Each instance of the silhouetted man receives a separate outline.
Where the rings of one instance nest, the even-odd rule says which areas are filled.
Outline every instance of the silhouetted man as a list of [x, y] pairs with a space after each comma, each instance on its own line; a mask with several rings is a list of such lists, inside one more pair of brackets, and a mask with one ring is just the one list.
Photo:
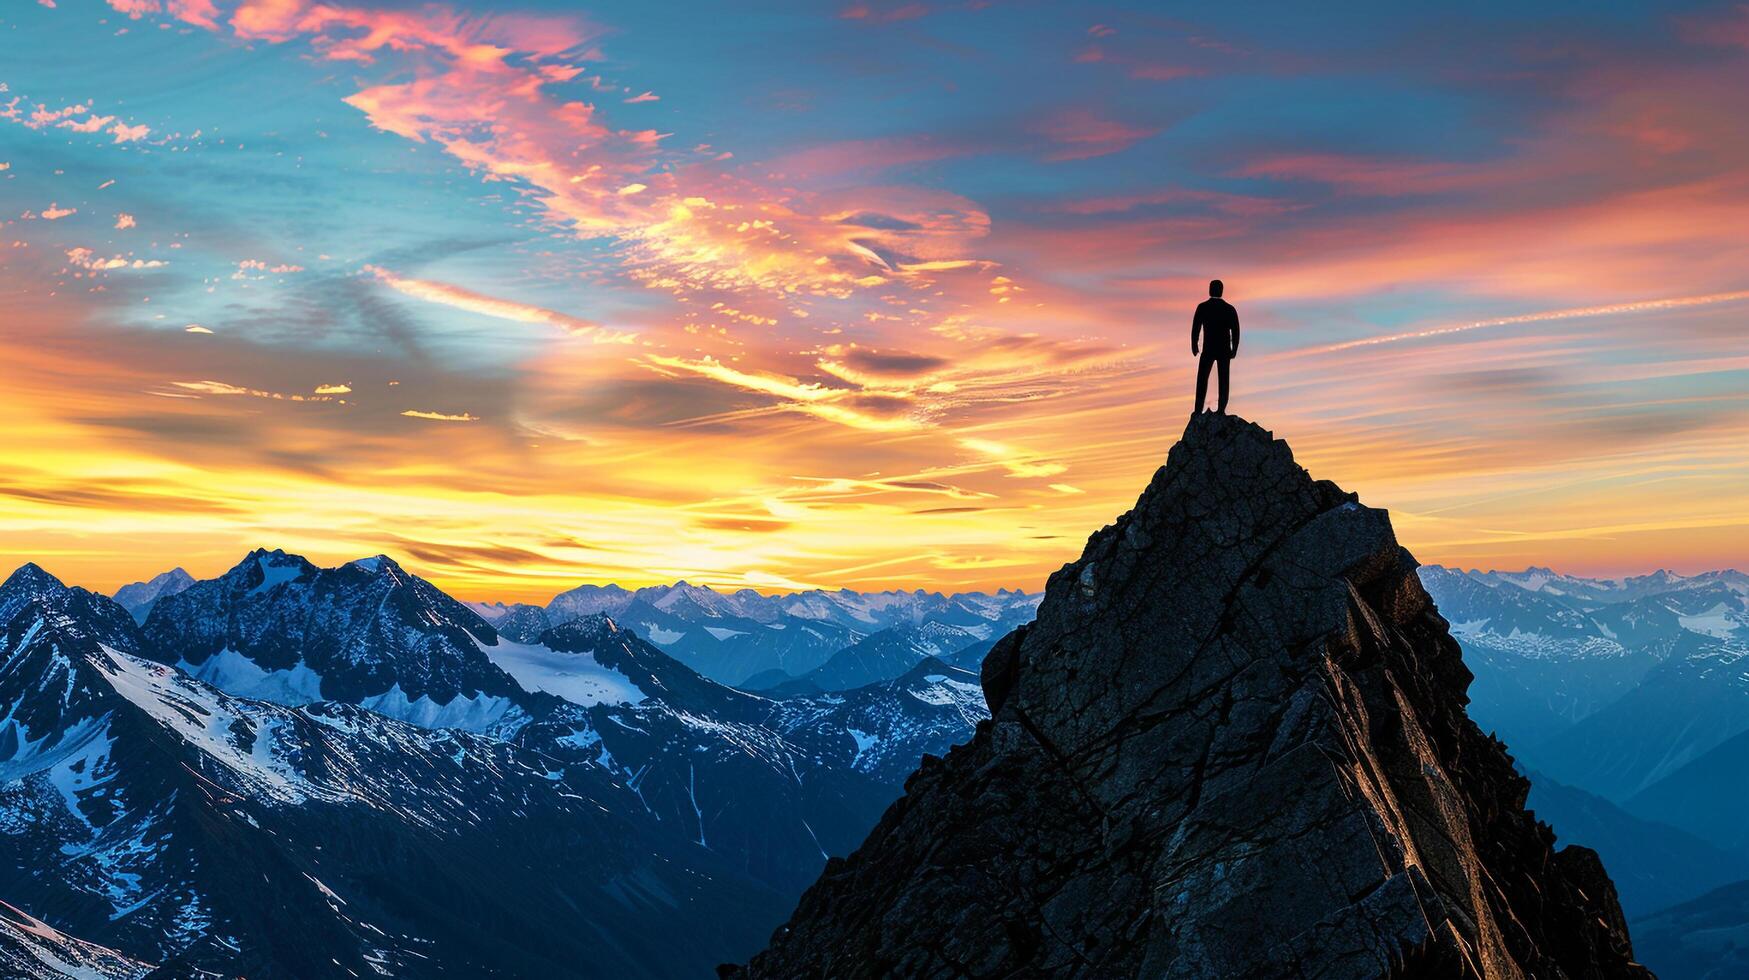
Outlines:
[[1240, 327], [1236, 309], [1221, 298], [1224, 290], [1223, 284], [1219, 279], [1209, 282], [1210, 298], [1198, 305], [1194, 314], [1191, 341], [1193, 355], [1200, 353], [1196, 392], [1196, 407], [1193, 414], [1204, 411], [1210, 367], [1218, 364], [1219, 388], [1217, 412], [1225, 412], [1229, 396], [1229, 364], [1232, 357], [1236, 356], [1240, 339]]

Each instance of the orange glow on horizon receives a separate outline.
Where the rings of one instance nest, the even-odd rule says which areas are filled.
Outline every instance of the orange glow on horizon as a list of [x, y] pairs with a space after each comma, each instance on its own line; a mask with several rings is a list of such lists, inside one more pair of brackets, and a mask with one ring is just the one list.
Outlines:
[[[225, 88], [138, 71], [138, 93], [83, 95], [109, 75], [36, 62], [0, 83], [0, 562], [36, 561], [72, 582], [107, 590], [178, 565], [213, 576], [259, 545], [331, 563], [384, 552], [464, 598], [541, 601], [580, 582], [701, 583], [727, 588], [1034, 588], [1136, 499], [1180, 432], [1192, 397], [1189, 313], [1218, 274], [1245, 325], [1231, 408], [1287, 438], [1308, 470], [1392, 511], [1400, 539], [1422, 562], [1612, 574], [1749, 565], [1749, 150], [1738, 119], [1749, 48], [1675, 20], [1630, 67], [1579, 44], [1557, 64], [1515, 65], [1527, 43], [1489, 44], [1490, 82], [1416, 75], [1415, 57], [1322, 69], [1288, 49], [1189, 45], [1183, 66], [1122, 54], [1082, 62], [1046, 31], [990, 32], [987, 63], [914, 48], [917, 36], [828, 16], [792, 25], [819, 44], [760, 73], [673, 71], [648, 33], [613, 50], [619, 29], [574, 14], [366, 0], [171, 0], [91, 11], [31, 6], [7, 31], [121, 66], [153, 45], [283, 96], [269, 111]], [[1338, 90], [1451, 86], [1403, 116], [1506, 98], [1513, 112], [1452, 112], [1435, 140], [1415, 125], [1377, 127], [1378, 151], [1336, 151], [1290, 97], [1260, 130], [1247, 114], [1257, 79], [1298, 73]], [[872, 43], [895, 62], [883, 84], [820, 54]], [[1120, 35], [1138, 51], [1184, 40], [1139, 18]], [[1647, 106], [1683, 107], [1649, 125]], [[975, 3], [953, 17], [1002, 16]]]

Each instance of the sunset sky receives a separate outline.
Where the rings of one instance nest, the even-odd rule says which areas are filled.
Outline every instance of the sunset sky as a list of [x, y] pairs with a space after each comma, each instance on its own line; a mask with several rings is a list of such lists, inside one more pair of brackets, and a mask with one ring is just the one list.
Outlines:
[[70, 581], [106, 589], [179, 565], [212, 576], [255, 546], [283, 547], [329, 563], [384, 551], [467, 599], [543, 599], [580, 581], [794, 587], [1034, 587], [1133, 501], [1184, 425], [1191, 398], [1190, 311], [1218, 275], [1245, 324], [1233, 409], [1288, 439], [1307, 468], [1392, 511], [1400, 538], [1423, 562], [1612, 574], [1749, 565], [1749, 4], [1232, 5], [1228, 4], [403, 2], [392, 0], [5, 0], [0, 28], [0, 565], [35, 560]]

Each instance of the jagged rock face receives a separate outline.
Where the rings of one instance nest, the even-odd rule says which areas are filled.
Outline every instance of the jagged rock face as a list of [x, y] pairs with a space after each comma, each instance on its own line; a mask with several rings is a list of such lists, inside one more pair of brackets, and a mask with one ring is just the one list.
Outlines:
[[983, 684], [994, 718], [944, 760], [929, 760], [851, 859], [832, 862], [763, 955], [724, 974], [753, 978], [854, 977], [1649, 977], [1634, 962], [1613, 888], [1592, 851], [1552, 848], [1553, 836], [1522, 809], [1528, 787], [1499, 743], [1482, 734], [1464, 713], [1469, 672], [1383, 513], [1304, 473], [1285, 445], [1248, 421], [1214, 415], [1196, 417], [1133, 511], [1092, 537], [1082, 558], [1052, 576], [1036, 622], [1004, 638], [984, 663]]

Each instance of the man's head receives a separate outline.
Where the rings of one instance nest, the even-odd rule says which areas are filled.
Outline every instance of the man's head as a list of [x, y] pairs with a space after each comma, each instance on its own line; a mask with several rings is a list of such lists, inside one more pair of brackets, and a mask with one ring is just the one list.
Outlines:
[[1212, 297], [1222, 297], [1224, 289], [1222, 280], [1216, 279], [1209, 282], [1209, 295]]

